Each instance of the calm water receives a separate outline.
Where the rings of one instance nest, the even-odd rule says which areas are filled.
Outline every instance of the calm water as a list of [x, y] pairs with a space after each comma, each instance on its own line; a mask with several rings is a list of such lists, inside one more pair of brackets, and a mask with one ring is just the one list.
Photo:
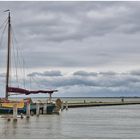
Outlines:
[[18, 118], [18, 120], [15, 124], [12, 120], [8, 123], [7, 120], [3, 118], [0, 118], [0, 138], [34, 138], [39, 138], [39, 139], [43, 138], [47, 139], [48, 138], [66, 138], [64, 139], [71, 138], [80, 138], [107, 138], [127, 138], [125, 139], [132, 138], [140, 138], [140, 105], [126, 105], [122, 106], [94, 107], [83, 108], [79, 108], [69, 109], [68, 111], [64, 110], [60, 115], [41, 115], [38, 117], [34, 116], [32, 117], [28, 120], [24, 118], [25, 119], [22, 119]]

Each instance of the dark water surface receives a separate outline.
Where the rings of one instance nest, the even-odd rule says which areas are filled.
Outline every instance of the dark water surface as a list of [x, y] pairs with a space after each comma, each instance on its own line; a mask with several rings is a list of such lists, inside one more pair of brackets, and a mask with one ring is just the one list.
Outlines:
[[32, 139], [36, 138], [40, 139], [43, 138], [47, 139], [48, 138], [58, 138], [56, 139], [63, 138], [65, 139], [70, 138], [80, 138], [93, 138], [91, 139], [98, 138], [122, 138], [126, 139], [133, 138], [140, 138], [140, 105], [125, 105], [123, 106], [114, 106], [98, 107], [76, 108], [67, 110], [69, 111], [64, 110], [60, 115], [41, 115], [38, 117], [35, 116], [31, 117], [28, 121], [26, 118], [22, 119], [18, 118], [18, 122], [13, 122], [13, 120], [12, 119], [9, 123], [6, 118], [0, 118], [0, 138], [14, 138], [12, 139], [19, 138], [28, 138], [28, 139], [32, 138]]

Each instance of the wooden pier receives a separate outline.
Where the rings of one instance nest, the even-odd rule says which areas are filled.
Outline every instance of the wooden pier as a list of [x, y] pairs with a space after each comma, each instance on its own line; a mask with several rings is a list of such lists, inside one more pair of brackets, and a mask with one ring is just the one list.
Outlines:
[[114, 106], [119, 105], [133, 105], [140, 104], [140, 101], [137, 101], [133, 102], [135, 101], [131, 102], [133, 101], [129, 102], [131, 101], [128, 101], [124, 102], [89, 102], [85, 103], [87, 102], [79, 103], [68, 103], [66, 104], [68, 105], [64, 104], [64, 108], [74, 108], [83, 107], [87, 107], [102, 106], [112, 106], [116, 105]]
[[[86, 102], [85, 100], [82, 102], [67, 102], [69, 101], [62, 102], [61, 106], [59, 107], [60, 111], [67, 110], [69, 109], [67, 108], [73, 108], [88, 107], [106, 106], [110, 106], [125, 105], [134, 105], [139, 104], [140, 106], [140, 101], [125, 101], [124, 103], [124, 100], [116, 102]], [[17, 114], [17, 107], [16, 103], [13, 107], [13, 115], [8, 114], [5, 116], [9, 122], [10, 121], [12, 117], [13, 121], [17, 121], [17, 119], [19, 116], [20, 115], [21, 120], [22, 119], [25, 118], [25, 117], [29, 119], [31, 115], [32, 116], [33, 116], [30, 109], [30, 105], [31, 104], [27, 103], [26, 110], [26, 114], [21, 114], [23, 113], [19, 114]], [[34, 114], [35, 115], [39, 117], [40, 114], [48, 114], [47, 111], [47, 103], [36, 103], [36, 108]], [[55, 110], [51, 113], [53, 114], [57, 114], [55, 113], [59, 114], [59, 112], [56, 107]]]

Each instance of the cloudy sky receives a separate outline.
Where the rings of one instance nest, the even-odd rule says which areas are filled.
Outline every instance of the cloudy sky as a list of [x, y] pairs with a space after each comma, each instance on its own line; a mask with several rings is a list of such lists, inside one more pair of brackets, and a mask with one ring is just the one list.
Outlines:
[[[24, 59], [26, 70], [24, 74], [26, 78], [25, 81], [27, 88], [36, 89], [57, 89], [60, 91], [53, 96], [89, 96], [87, 97], [96, 96], [140, 96], [140, 1], [132, 2], [97, 2], [93, 1], [89, 2], [25, 2], [4, 2], [0, 1], [0, 26], [4, 22], [7, 17], [7, 13], [3, 13], [4, 10], [9, 9], [11, 10], [12, 23], [12, 27], [16, 42], [14, 46], [18, 48], [22, 51], [22, 56]], [[3, 58], [6, 54], [6, 44], [1, 42], [0, 61], [0, 77], [1, 89], [3, 89], [5, 78], [4, 79], [5, 64]], [[2, 35], [2, 28], [0, 31], [0, 38]], [[20, 81], [21, 73], [18, 79]], [[15, 84], [15, 80], [11, 81]], [[44, 96], [43, 94], [38, 96]]]

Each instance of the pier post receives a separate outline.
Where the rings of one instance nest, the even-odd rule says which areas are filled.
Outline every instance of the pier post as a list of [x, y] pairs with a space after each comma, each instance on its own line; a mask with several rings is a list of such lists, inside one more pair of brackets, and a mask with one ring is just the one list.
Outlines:
[[27, 102], [26, 107], [26, 118], [30, 118], [30, 104], [31, 103]]
[[17, 105], [16, 102], [13, 106], [13, 121], [17, 121]]
[[67, 101], [65, 102], [66, 110], [68, 110], [68, 102]]
[[47, 114], [47, 103], [44, 103], [43, 110], [43, 114]]
[[64, 103], [62, 101], [61, 107], [61, 111], [63, 111], [64, 107]]
[[40, 112], [40, 104], [38, 102], [36, 105], [36, 115], [39, 116]]
[[9, 115], [7, 117], [7, 121], [10, 121], [11, 119]]
[[46, 115], [47, 113], [47, 102], [46, 104]]
[[21, 119], [25, 118], [23, 117], [23, 113], [20, 114]]
[[52, 93], [49, 93], [49, 102], [53, 101], [52, 100]]

